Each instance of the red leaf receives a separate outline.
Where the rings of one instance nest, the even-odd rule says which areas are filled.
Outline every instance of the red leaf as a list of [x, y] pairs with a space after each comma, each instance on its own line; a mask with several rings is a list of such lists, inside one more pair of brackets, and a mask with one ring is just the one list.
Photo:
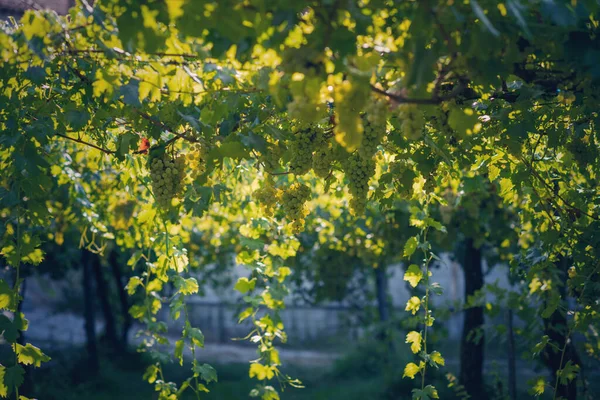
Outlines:
[[139, 142], [138, 152], [141, 153], [146, 154], [150, 146], [150, 143], [148, 139], [146, 138], [142, 138]]

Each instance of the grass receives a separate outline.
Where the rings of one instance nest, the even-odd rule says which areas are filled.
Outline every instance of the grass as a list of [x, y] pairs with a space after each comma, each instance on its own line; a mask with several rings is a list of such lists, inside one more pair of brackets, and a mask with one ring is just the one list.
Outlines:
[[[94, 377], [83, 359], [76, 359], [77, 355], [85, 352], [70, 352], [53, 354], [53, 362], [44, 368], [32, 371], [33, 391], [24, 392], [32, 397], [47, 400], [145, 400], [158, 398], [152, 386], [141, 379], [148, 361], [136, 354], [116, 356], [102, 356], [100, 369]], [[304, 378], [305, 389], [299, 389], [288, 387], [282, 394], [283, 399], [296, 400], [360, 400], [377, 398], [383, 384], [383, 379], [376, 377], [358, 380], [351, 377], [333, 377], [329, 372], [318, 369], [309, 370], [300, 368], [286, 367], [285, 369], [290, 375]], [[226, 400], [249, 399], [249, 393], [256, 385], [258, 381], [248, 378], [248, 363], [213, 365], [218, 372], [219, 382], [208, 385], [211, 392], [203, 395], [202, 400]], [[186, 377], [189, 370], [187, 365], [167, 364], [164, 370], [165, 379], [180, 383]], [[183, 399], [196, 399], [190, 390]]]

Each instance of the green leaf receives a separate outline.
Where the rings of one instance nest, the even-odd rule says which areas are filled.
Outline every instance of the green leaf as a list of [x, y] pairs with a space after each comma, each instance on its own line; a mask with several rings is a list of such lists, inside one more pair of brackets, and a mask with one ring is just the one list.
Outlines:
[[4, 384], [7, 389], [7, 395], [10, 396], [15, 388], [21, 386], [24, 381], [24, 377], [25, 371], [21, 365], [18, 364], [13, 366], [6, 368], [4, 375]]
[[408, 268], [404, 275], [404, 280], [409, 282], [409, 283], [412, 287], [416, 287], [423, 277], [423, 274], [421, 270], [418, 265], [414, 264], [411, 264]]
[[192, 327], [188, 327], [185, 331], [186, 332], [185, 336], [192, 340], [193, 344], [199, 347], [204, 347], [204, 336], [201, 330], [197, 328]]
[[412, 237], [406, 241], [404, 248], [404, 257], [409, 258], [411, 257], [417, 248], [418, 244], [418, 242], [417, 237]]
[[239, 314], [238, 320], [238, 324], [242, 322], [242, 321], [246, 319], [253, 314], [254, 310], [252, 307], [249, 307]]
[[412, 399], [415, 400], [422, 400], [439, 399], [439, 395], [436, 388], [435, 387], [431, 385], [427, 385], [426, 387], [421, 390], [422, 389], [413, 389], [412, 393], [413, 393]]
[[544, 335], [541, 340], [541, 341], [537, 343], [534, 347], [532, 351], [534, 355], [534, 356], [540, 354], [546, 346], [550, 341], [549, 337], [548, 335]]
[[193, 369], [194, 373], [199, 375], [206, 383], [210, 383], [211, 381], [218, 382], [216, 370], [211, 366], [210, 365], [205, 363], [205, 364], [200, 365], [196, 365]]
[[174, 357], [178, 360], [180, 365], [182, 366], [183, 364], [183, 356], [184, 342], [182, 339], [178, 340], [177, 340], [175, 344]]
[[136, 107], [141, 107], [141, 103], [139, 97], [139, 80], [135, 79], [131, 79], [128, 84], [124, 85], [120, 87], [120, 93], [123, 97], [123, 102], [128, 105]]
[[70, 127], [74, 130], [78, 131], [79, 130], [86, 126], [90, 118], [90, 114], [86, 111], [76, 110], [71, 110], [66, 112], [65, 119]]
[[21, 344], [16, 344], [16, 351], [19, 363], [26, 365], [32, 365], [35, 367], [40, 367], [42, 362], [46, 362], [50, 361], [50, 357], [46, 355], [38, 348], [34, 346], [29, 343], [24, 346], [20, 345]]
[[4, 314], [0, 314], [0, 331], [2, 334], [4, 339], [9, 343], [15, 343], [19, 335], [17, 328], [13, 322]]
[[541, 395], [545, 392], [545, 388], [547, 383], [543, 377], [539, 377], [528, 381], [528, 384], [532, 387], [528, 390], [530, 394], [537, 396]]
[[453, 129], [461, 136], [472, 135], [476, 133], [480, 130], [482, 126], [478, 119], [478, 117], [474, 110], [470, 108], [462, 109], [457, 107], [451, 109], [448, 116], [448, 125]]
[[155, 365], [151, 365], [147, 367], [145, 372], [142, 378], [146, 381], [151, 384], [155, 382], [157, 378], [159, 370], [157, 366]]
[[561, 385], [566, 385], [575, 379], [579, 371], [580, 367], [572, 362], [572, 360], [568, 360], [566, 364], [562, 369], [557, 371], [557, 374], [560, 380]]
[[254, 289], [256, 283], [256, 279], [254, 278], [253, 277], [250, 281], [249, 279], [245, 277], [240, 277], [234, 287], [234, 289], [238, 291], [242, 294], [244, 294]]
[[198, 281], [193, 277], [188, 278], [186, 279], [179, 276], [176, 276], [174, 281], [175, 285], [179, 292], [185, 295], [189, 295], [197, 293], [199, 289]]
[[15, 293], [5, 280], [0, 280], [0, 309], [14, 310], [14, 301], [15, 303], [14, 295]]
[[235, 159], [244, 159], [249, 158], [249, 153], [242, 143], [238, 142], [226, 142], [221, 145], [218, 149], [218, 153], [221, 159], [227, 157]]

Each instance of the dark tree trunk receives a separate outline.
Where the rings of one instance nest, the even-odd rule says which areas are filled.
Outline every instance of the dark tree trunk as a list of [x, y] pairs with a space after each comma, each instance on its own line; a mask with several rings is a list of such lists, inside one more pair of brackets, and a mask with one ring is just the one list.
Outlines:
[[122, 320], [121, 339], [122, 347], [126, 350], [128, 343], [128, 333], [131, 326], [131, 317], [129, 313], [129, 303], [127, 294], [124, 289], [125, 285], [118, 260], [118, 252], [113, 251], [109, 258], [109, 262], [119, 298]]
[[[483, 307], [472, 307], [465, 310], [460, 352], [460, 382], [464, 385], [467, 392], [475, 399], [485, 398], [483, 374], [484, 355], [485, 337], [483, 333], [484, 316]], [[473, 239], [470, 238], [466, 240], [463, 268], [465, 287], [465, 301], [478, 290], [482, 289], [484, 281], [483, 277], [481, 249], [475, 247]]]
[[376, 290], [376, 294], [379, 318], [381, 322], [387, 322], [389, 319], [388, 289], [386, 272], [386, 268], [380, 265], [380, 266], [374, 269], [375, 276]]
[[[575, 348], [570, 339], [566, 337], [567, 331], [567, 318], [564, 309], [567, 309], [566, 304], [562, 304], [566, 307], [558, 307], [554, 313], [547, 319], [544, 319], [544, 333], [549, 337], [550, 341], [562, 349], [567, 340], [566, 349], [563, 358], [561, 350], [559, 351], [552, 346], [546, 346], [542, 355], [543, 360], [552, 373], [553, 385], [555, 381], [557, 372], [561, 369], [570, 361], [574, 364], [583, 367]], [[556, 397], [561, 397], [568, 400], [577, 400], [577, 378], [565, 385], [559, 384], [557, 390]], [[567, 259], [561, 258], [556, 264], [557, 268], [566, 280], [567, 271], [570, 264]], [[565, 285], [563, 283], [559, 288], [561, 299], [566, 299], [567, 294]]]
[[514, 337], [513, 324], [513, 312], [509, 309], [507, 312], [507, 324], [508, 346], [508, 380], [509, 392], [510, 400], [516, 400], [516, 390], [517, 386], [516, 381], [516, 353]]
[[105, 323], [105, 331], [106, 339], [110, 348], [116, 350], [120, 349], [120, 344], [117, 335], [116, 325], [109, 299], [109, 289], [103, 273], [100, 256], [93, 254], [91, 262], [95, 278], [97, 296], [99, 300]]
[[83, 249], [82, 256], [82, 270], [83, 268], [82, 280], [84, 303], [84, 318], [85, 320], [84, 327], [86, 338], [86, 345], [88, 356], [88, 364], [90, 371], [97, 373], [99, 365], [96, 339], [95, 324], [95, 317], [93, 287], [92, 282], [93, 276], [92, 272], [93, 254]]

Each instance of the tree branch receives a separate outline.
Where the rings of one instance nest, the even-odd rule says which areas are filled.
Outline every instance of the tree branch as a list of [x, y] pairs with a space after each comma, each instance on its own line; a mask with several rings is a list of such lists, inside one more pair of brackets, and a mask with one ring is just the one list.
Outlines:
[[111, 154], [116, 154], [116, 151], [110, 150], [82, 140], [81, 139], [72, 137], [58, 133], [54, 133], [58, 136], [67, 139], [80, 144], [86, 145], [86, 146], [94, 148], [106, 154], [113, 155]]

